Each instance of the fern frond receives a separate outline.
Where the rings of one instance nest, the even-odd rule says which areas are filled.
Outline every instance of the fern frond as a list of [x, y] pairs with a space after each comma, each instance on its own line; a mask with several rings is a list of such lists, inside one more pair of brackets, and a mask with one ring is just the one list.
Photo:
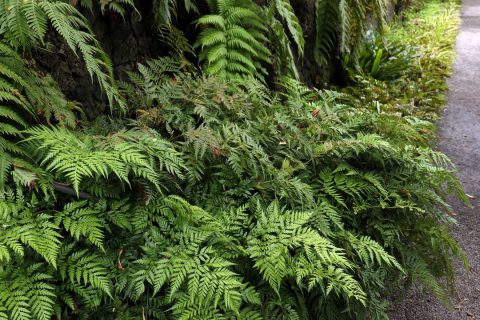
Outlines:
[[278, 13], [285, 22], [288, 28], [289, 32], [293, 39], [297, 47], [298, 52], [299, 56], [303, 56], [304, 44], [303, 30], [291, 4], [289, 0], [275, 0], [274, 4]]
[[315, 3], [316, 27], [315, 50], [315, 60], [320, 65], [324, 65], [328, 64], [331, 53], [334, 46], [337, 29], [336, 28], [338, 20], [338, 0], [317, 0]]
[[0, 316], [3, 315], [7, 319], [18, 320], [37, 319], [48, 320], [53, 316], [56, 297], [54, 286], [50, 283], [52, 276], [41, 271], [42, 264], [33, 264], [26, 268], [18, 270], [8, 267], [0, 271], [0, 309]]
[[200, 17], [197, 21], [197, 25], [207, 25], [207, 29], [201, 32], [194, 46], [201, 49], [199, 56], [201, 62], [206, 63], [208, 74], [219, 75], [228, 77], [245, 76], [256, 76], [261, 78], [261, 67], [256, 65], [256, 62], [261, 61], [270, 62], [269, 57], [271, 54], [264, 44], [269, 41], [263, 34], [265, 27], [261, 19], [257, 13], [255, 4], [251, 3], [247, 6], [240, 1], [236, 1], [218, 0], [214, 7], [218, 7], [218, 12]]
[[125, 103], [119, 93], [114, 81], [111, 62], [101, 48], [86, 20], [73, 5], [62, 2], [45, 0], [39, 1], [28, 1], [2, 0], [0, 7], [0, 17], [3, 22], [0, 28], [2, 35], [13, 45], [28, 48], [37, 42], [43, 42], [47, 31], [47, 20], [63, 38], [68, 45], [75, 53], [80, 52], [84, 60], [86, 69], [92, 77], [96, 77], [100, 86], [106, 94], [112, 109], [116, 103], [124, 110]]
[[60, 240], [61, 236], [57, 231], [58, 227], [54, 224], [50, 215], [40, 212], [36, 212], [31, 208], [27, 207], [25, 203], [20, 199], [12, 199], [9, 201], [2, 200], [0, 203], [0, 218], [3, 223], [2, 232], [0, 236], [0, 243], [2, 247], [2, 260], [8, 261], [12, 259], [12, 255], [9, 250], [19, 256], [24, 256], [26, 248], [30, 248], [50, 264], [55, 267], [57, 264], [57, 255], [59, 251]]

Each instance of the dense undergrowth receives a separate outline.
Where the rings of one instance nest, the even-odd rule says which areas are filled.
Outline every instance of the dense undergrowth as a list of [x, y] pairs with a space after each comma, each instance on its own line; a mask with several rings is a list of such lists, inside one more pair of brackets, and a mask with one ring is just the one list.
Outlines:
[[403, 17], [387, 28], [383, 37], [371, 35], [362, 49], [360, 57], [361, 64], [356, 70], [352, 70], [350, 77], [355, 85], [347, 88], [347, 92], [359, 98], [363, 104], [371, 106], [373, 111], [381, 104], [381, 111], [398, 113], [402, 116], [413, 116], [430, 121], [438, 119], [439, 112], [445, 104], [445, 92], [447, 88], [447, 79], [451, 72], [454, 56], [455, 39], [458, 32], [459, 23], [458, 4], [454, 2], [443, 3], [439, 1], [431, 1], [419, 7], [415, 6], [403, 13]]
[[[248, 1], [208, 1], [210, 14], [203, 15], [195, 22], [202, 26], [196, 44], [190, 44], [172, 24], [173, 1], [157, 1], [156, 20], [170, 25], [169, 44], [173, 45], [171, 57], [158, 57], [143, 63], [122, 84], [113, 82], [111, 64], [88, 27], [88, 22], [71, 3], [52, 1], [19, 2], [3, 0], [0, 6], [0, 157], [0, 319], [386, 319], [388, 286], [404, 287], [413, 282], [446, 300], [454, 278], [451, 260], [462, 252], [447, 230], [453, 221], [446, 198], [450, 193], [465, 199], [448, 158], [428, 147], [432, 114], [442, 104], [445, 79], [450, 67], [457, 12], [455, 5], [432, 1], [406, 14], [400, 28], [387, 29], [384, 40], [374, 39], [362, 44], [365, 16], [370, 9], [384, 19], [381, 1], [364, 1], [316, 2], [318, 18], [327, 9], [335, 13], [332, 25], [344, 21], [339, 35], [331, 26], [317, 25], [317, 34], [325, 34], [317, 46], [319, 63], [327, 59], [332, 39], [341, 40], [347, 70], [353, 85], [342, 92], [308, 88], [296, 79], [295, 50], [301, 55], [304, 41], [299, 19], [288, 1], [275, 1], [269, 10]], [[86, 66], [106, 92], [113, 113], [87, 120], [80, 106], [66, 99], [53, 79], [37, 70], [28, 49], [42, 45], [49, 22], [84, 59]], [[101, 2], [101, 9], [126, 14], [134, 3], [130, 1]], [[199, 62], [206, 68], [197, 68], [184, 55], [199, 51]], [[178, 2], [190, 13], [201, 12], [193, 1]], [[272, 57], [287, 64], [269, 69]], [[274, 86], [265, 80], [271, 71], [276, 74]], [[97, 3], [82, 1], [76, 4], [91, 7]]]

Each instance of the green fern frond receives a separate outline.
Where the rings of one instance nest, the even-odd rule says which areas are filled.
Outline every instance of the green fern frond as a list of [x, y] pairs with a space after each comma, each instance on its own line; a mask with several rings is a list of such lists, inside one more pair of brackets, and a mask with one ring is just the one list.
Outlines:
[[[136, 130], [120, 132], [110, 137], [91, 137], [82, 141], [81, 136], [62, 128], [35, 127], [26, 131], [29, 136], [25, 141], [30, 148], [42, 159], [40, 163], [46, 169], [71, 183], [74, 189], [78, 193], [82, 182], [87, 179], [106, 179], [116, 177], [120, 183], [131, 185], [130, 176], [143, 179], [151, 184], [160, 191], [160, 171], [165, 170], [171, 174], [182, 176], [183, 163], [178, 157], [177, 152], [165, 141], [157, 135], [141, 134]], [[138, 144], [139, 139], [143, 140], [143, 144]]]
[[259, 61], [270, 62], [270, 52], [264, 45], [268, 40], [263, 34], [265, 28], [256, 10], [255, 4], [251, 3], [247, 6], [239, 1], [235, 2], [223, 0], [218, 0], [215, 6], [219, 10], [214, 14], [206, 15], [201, 17], [196, 21], [198, 25], [206, 25], [207, 29], [201, 32], [194, 46], [201, 49], [199, 57], [201, 62], [206, 64], [206, 69], [209, 74], [216, 75], [221, 75], [222, 77], [251, 76], [261, 77], [261, 68], [256, 66], [255, 62]]
[[274, 4], [279, 15], [285, 22], [288, 28], [289, 32], [293, 39], [297, 47], [298, 52], [299, 56], [303, 56], [304, 44], [303, 30], [301, 26], [298, 18], [294, 11], [294, 10], [289, 0], [275, 0]]
[[7, 41], [14, 46], [28, 48], [38, 42], [42, 43], [47, 31], [49, 21], [55, 30], [60, 34], [68, 45], [75, 53], [80, 52], [84, 60], [86, 69], [92, 77], [96, 77], [100, 86], [106, 94], [112, 110], [116, 103], [124, 110], [125, 102], [119, 93], [114, 81], [111, 62], [101, 48], [86, 20], [73, 5], [58, 1], [30, 1], [2, 0], [0, 7], [0, 31]]
[[8, 267], [0, 271], [0, 316], [4, 315], [5, 319], [20, 320], [35, 319], [48, 320], [53, 316], [56, 297], [54, 286], [50, 283], [52, 279], [51, 275], [42, 272], [42, 264], [33, 264], [23, 269], [15, 269]]
[[102, 292], [111, 297], [112, 287], [111, 281], [109, 275], [109, 271], [105, 263], [100, 257], [93, 253], [90, 253], [86, 250], [71, 252], [71, 246], [62, 249], [59, 256], [59, 272], [63, 281], [69, 281], [72, 285], [85, 286], [89, 285], [94, 289]]
[[22, 199], [17, 196], [13, 198], [10, 196], [6, 198], [3, 195], [0, 204], [0, 219], [3, 223], [2, 232], [0, 236], [0, 244], [2, 248], [2, 260], [9, 262], [12, 258], [12, 253], [20, 257], [25, 255], [26, 248], [30, 248], [50, 264], [55, 267], [57, 264], [57, 255], [59, 251], [60, 241], [61, 236], [58, 232], [58, 227], [54, 224], [50, 215], [42, 212], [37, 212], [31, 207], [35, 204], [35, 200], [30, 203], [24, 203]]
[[335, 43], [335, 39], [337, 30], [336, 27], [338, 20], [338, 13], [337, 0], [332, 1], [326, 0], [319, 0], [315, 2], [316, 26], [315, 51], [315, 60], [320, 65], [326, 65], [328, 62]]

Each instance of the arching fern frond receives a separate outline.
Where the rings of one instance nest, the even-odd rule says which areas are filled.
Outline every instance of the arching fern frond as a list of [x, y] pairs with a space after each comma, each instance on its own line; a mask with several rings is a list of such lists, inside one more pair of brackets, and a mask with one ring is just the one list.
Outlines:
[[265, 29], [263, 22], [257, 12], [259, 10], [253, 2], [248, 2], [248, 6], [241, 1], [227, 0], [219, 0], [211, 6], [218, 9], [213, 14], [202, 16], [197, 21], [197, 25], [203, 25], [207, 28], [201, 32], [194, 46], [200, 49], [199, 57], [201, 62], [205, 64], [207, 73], [229, 78], [251, 76], [261, 78], [265, 71], [260, 63], [270, 63], [270, 50], [263, 44], [269, 42], [263, 33]]
[[299, 56], [303, 56], [304, 42], [303, 29], [297, 16], [289, 0], [274, 0], [273, 4], [278, 14], [286, 24], [290, 34], [296, 44]]
[[38, 183], [47, 194], [45, 181], [41, 179], [42, 173], [29, 161], [28, 153], [17, 143], [22, 136], [21, 131], [27, 127], [27, 123], [34, 121], [55, 122], [63, 126], [75, 127], [73, 109], [77, 106], [66, 101], [64, 96], [50, 78], [40, 76], [35, 70], [28, 68], [24, 60], [14, 50], [4, 43], [0, 41], [0, 193], [4, 190], [7, 182], [12, 180], [15, 184], [30, 187]]
[[58, 227], [54, 224], [50, 215], [40, 211], [36, 211], [35, 206], [39, 204], [35, 198], [30, 201], [26, 201], [21, 194], [0, 194], [0, 220], [2, 224], [0, 236], [0, 261], [8, 261], [12, 260], [14, 256], [23, 257], [28, 248], [32, 250], [47, 262], [53, 266], [57, 266], [57, 256], [59, 249], [60, 239], [60, 235], [57, 231]]
[[28, 147], [38, 157], [40, 165], [60, 178], [70, 182], [77, 194], [80, 190], [80, 184], [86, 180], [110, 179], [115, 178], [122, 184], [131, 186], [130, 178], [136, 178], [146, 181], [159, 191], [163, 189], [162, 179], [168, 178], [167, 174], [181, 176], [183, 167], [183, 163], [174, 149], [157, 134], [152, 131], [141, 134], [139, 130], [122, 131], [108, 137], [83, 135], [61, 128], [36, 127], [26, 131], [29, 136], [26, 142]]
[[[175, 17], [177, 16], [178, 10], [178, 4], [179, 0], [154, 0], [152, 6], [154, 14], [154, 18], [155, 22], [158, 26], [165, 25], [170, 25]], [[188, 13], [199, 13], [195, 0], [180, 0], [183, 4], [183, 9]]]
[[315, 50], [314, 55], [316, 62], [320, 65], [325, 65], [328, 63], [330, 56], [335, 44], [338, 21], [338, 0], [317, 0], [315, 3], [316, 34], [315, 43]]
[[111, 107], [117, 104], [123, 109], [125, 105], [123, 99], [120, 95], [114, 81], [112, 66], [111, 62], [96, 39], [86, 19], [73, 5], [59, 1], [51, 0], [31, 1], [1, 0], [0, 5], [0, 34], [12, 45], [16, 47], [30, 48], [35, 45], [43, 43], [49, 24], [58, 32], [73, 51], [82, 55], [87, 70], [92, 77], [96, 77], [100, 86], [106, 94]]
[[0, 320], [3, 314], [5, 319], [16, 320], [28, 320], [33, 319], [46, 320], [51, 319], [54, 313], [56, 299], [55, 288], [52, 284], [52, 276], [46, 273], [41, 264], [33, 264], [19, 268], [11, 266], [0, 269]]
[[273, 6], [264, 13], [266, 21], [266, 25], [269, 27], [272, 47], [272, 56], [273, 58], [272, 65], [275, 71], [278, 76], [288, 76], [298, 80], [300, 77], [296, 63], [296, 59], [292, 49], [290, 38], [288, 36], [282, 23], [276, 18], [274, 8]]
[[[136, 13], [140, 15], [140, 14], [135, 5], [133, 0], [94, 0], [99, 3], [100, 9], [103, 14], [107, 11], [115, 12], [123, 17], [125, 16], [126, 11], [125, 7], [134, 9]], [[93, 11], [93, 0], [84, 0], [80, 0], [80, 5], [89, 9]]]
[[338, 44], [341, 53], [353, 52], [354, 59], [360, 46], [363, 41], [367, 27], [367, 15], [372, 12], [375, 16], [378, 25], [380, 29], [383, 27], [386, 15], [386, 2], [382, 0], [315, 0], [316, 12], [316, 25], [315, 56], [316, 62], [321, 65], [327, 65], [335, 48]]

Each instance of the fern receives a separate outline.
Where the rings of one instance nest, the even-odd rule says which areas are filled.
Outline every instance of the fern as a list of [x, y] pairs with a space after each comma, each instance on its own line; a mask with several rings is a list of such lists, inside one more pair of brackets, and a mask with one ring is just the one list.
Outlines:
[[[303, 49], [300, 22], [288, 1], [274, 1], [275, 7], [263, 10], [250, 1], [237, 0], [207, 1], [211, 11], [197, 21], [203, 29], [199, 37], [200, 59], [220, 77], [200, 75], [184, 57], [192, 52], [185, 37], [171, 25], [176, 12], [195, 12], [190, 0], [178, 11], [174, 1], [155, 2], [162, 6], [173, 56], [137, 63], [137, 70], [127, 73], [131, 81], [122, 83], [122, 95], [128, 98], [128, 118], [99, 116], [93, 123], [82, 118], [79, 107], [65, 99], [52, 79], [34, 71], [34, 62], [19, 56], [7, 46], [0, 45], [0, 118], [3, 183], [0, 198], [0, 318], [25, 320], [58, 318], [103, 319], [353, 319], [384, 318], [388, 309], [385, 294], [391, 282], [403, 286], [413, 280], [443, 299], [453, 284], [452, 259], [463, 254], [449, 233], [448, 196], [453, 193], [466, 200], [446, 156], [414, 143], [426, 123], [383, 112], [373, 112], [342, 93], [307, 88], [295, 79], [281, 78], [278, 83], [279, 92], [270, 90], [255, 76], [263, 68], [261, 62], [284, 61], [289, 65], [273, 66], [278, 75], [295, 74], [296, 60], [289, 38]], [[2, 35], [13, 45], [40, 45], [45, 27], [52, 23], [74, 48], [96, 58], [103, 56], [84, 19], [70, 4], [50, 1], [18, 2], [2, 13]], [[343, 51], [353, 51], [364, 30], [361, 19], [369, 10], [382, 5], [382, 1], [316, 1], [317, 17], [333, 15], [318, 28], [320, 61], [327, 61], [334, 45], [341, 42]], [[283, 43], [270, 43], [277, 55], [271, 55], [265, 47], [268, 32]], [[99, 64], [99, 70], [108, 73], [108, 65]], [[442, 286], [437, 277], [447, 279]]]
[[316, 28], [315, 51], [315, 58], [318, 64], [325, 65], [329, 62], [334, 48], [338, 43], [342, 53], [347, 53], [352, 52], [355, 60], [358, 55], [358, 51], [363, 41], [367, 26], [367, 13], [373, 10], [379, 26], [382, 28], [384, 24], [386, 13], [386, 4], [384, 0], [363, 0], [359, 1], [345, 0], [336, 0], [332, 1], [322, 0], [315, 0], [316, 12]]
[[274, 0], [274, 6], [279, 15], [285, 22], [289, 31], [289, 32], [293, 39], [297, 47], [298, 52], [301, 57], [303, 55], [304, 43], [303, 31], [298, 18], [295, 13], [293, 8], [289, 0]]
[[201, 17], [197, 20], [197, 25], [209, 26], [201, 32], [194, 46], [200, 49], [199, 60], [205, 64], [207, 73], [224, 77], [247, 76], [255, 76], [261, 78], [265, 71], [261, 65], [261, 62], [269, 63], [270, 52], [264, 44], [267, 40], [263, 33], [265, 28], [254, 4], [249, 1], [248, 5], [243, 5], [241, 1], [231, 0], [220, 0], [211, 4], [212, 10], [215, 14], [206, 15]]
[[[99, 3], [100, 9], [103, 14], [108, 10], [116, 13], [124, 17], [126, 13], [125, 7], [132, 8], [139, 16], [140, 13], [135, 6], [133, 0], [107, 0], [105, 1], [98, 1]], [[80, 5], [89, 9], [93, 11], [93, 4], [92, 0], [80, 0]]]
[[319, 0], [315, 2], [316, 18], [315, 57], [316, 62], [321, 65], [327, 64], [333, 48], [334, 48], [336, 35], [336, 29], [338, 22], [338, 0], [332, 1]]
[[[327, 239], [314, 249], [298, 240], [293, 248], [288, 246], [288, 236], [283, 236], [284, 243], [276, 242], [289, 214], [281, 215], [275, 210], [258, 209], [258, 222], [238, 213], [234, 239], [252, 235], [249, 245], [253, 265], [244, 268], [250, 272], [254, 265], [270, 289], [285, 297], [284, 306], [289, 300], [290, 311], [284, 310], [286, 314], [302, 317], [302, 301], [296, 301], [286, 287], [302, 291], [301, 295], [319, 294], [314, 301], [322, 306], [311, 310], [317, 316], [334, 315], [335, 305], [343, 305], [332, 297], [341, 297], [353, 305], [351, 319], [363, 312], [385, 314], [385, 301], [370, 296], [385, 279], [384, 273], [408, 274], [408, 268], [398, 250], [402, 247], [397, 240], [414, 241], [413, 235], [427, 240], [432, 234], [418, 225], [420, 220], [430, 226], [433, 220], [441, 223], [448, 216], [426, 204], [433, 203], [448, 210], [441, 191], [434, 186], [440, 183], [431, 174], [446, 182], [450, 180], [446, 162], [428, 151], [389, 143], [396, 134], [381, 136], [363, 128], [372, 128], [371, 112], [350, 107], [348, 97], [331, 91], [312, 91], [291, 80], [281, 81], [285, 89], [280, 100], [267, 94], [254, 83], [242, 84], [232, 91], [234, 84], [177, 75], [174, 84], [166, 77], [155, 90], [145, 89], [145, 93], [161, 102], [162, 107], [152, 106], [140, 110], [139, 125], [153, 126], [165, 132], [180, 145], [190, 167], [197, 167], [195, 171], [188, 174], [187, 198], [202, 203], [203, 207], [215, 210], [254, 202], [258, 199], [278, 200], [287, 207], [311, 210], [304, 216], [296, 216], [292, 220], [304, 226], [300, 234], [317, 239]], [[443, 231], [434, 238], [442, 244], [435, 252], [459, 251], [452, 242], [444, 242]], [[435, 261], [423, 256], [448, 274], [448, 258]], [[238, 227], [238, 224], [259, 226], [258, 240], [250, 227]], [[282, 314], [272, 300], [268, 299], [272, 314]], [[353, 274], [346, 271], [352, 263], [360, 269]], [[391, 224], [392, 211], [399, 220]], [[282, 257], [281, 252], [291, 253], [293, 257]], [[235, 221], [236, 213], [225, 221]], [[149, 70], [150, 77], [155, 77], [155, 72]], [[247, 100], [242, 92], [248, 92]], [[162, 118], [158, 118], [160, 107]]]
[[[178, 7], [178, 0], [154, 0], [153, 3], [153, 7], [155, 23], [160, 26], [165, 25], [171, 25], [173, 18], [177, 15]], [[183, 6], [187, 13], [193, 12], [194, 13], [198, 13], [199, 11], [196, 4], [195, 0], [180, 0], [183, 2]]]
[[279, 20], [277, 20], [274, 14], [273, 6], [265, 15], [271, 30], [271, 41], [273, 48], [273, 60], [272, 64], [277, 75], [282, 76], [288, 76], [299, 80], [300, 76], [296, 64], [296, 59], [292, 50], [290, 41], [284, 27]]
[[20, 93], [22, 86], [29, 86], [22, 78], [18, 71], [13, 68], [23, 65], [19, 56], [15, 54], [12, 50], [3, 44], [0, 44], [0, 78], [0, 99], [1, 103], [0, 110], [0, 126], [1, 130], [0, 143], [0, 191], [4, 190], [6, 182], [12, 166], [19, 156], [25, 155], [24, 151], [16, 145], [10, 138], [19, 137], [19, 129], [24, 128], [27, 124], [25, 117], [32, 115], [34, 108], [25, 96]]
[[84, 236], [91, 243], [103, 250], [103, 241], [104, 237], [103, 224], [106, 222], [98, 216], [98, 212], [92, 208], [85, 207], [86, 201], [74, 203], [69, 203], [65, 206], [64, 211], [56, 216], [56, 224], [62, 223], [65, 230], [69, 232], [71, 236], [78, 240]]
[[[322, 284], [325, 280], [327, 284], [327, 295], [334, 287], [337, 292], [364, 302], [365, 295], [356, 281], [346, 271], [350, 266], [343, 253], [326, 239], [321, 237], [314, 231], [304, 226], [311, 217], [312, 213], [294, 212], [281, 215], [278, 208], [278, 204], [272, 203], [265, 213], [261, 211], [257, 227], [252, 229], [251, 233], [247, 239], [249, 256], [255, 261], [255, 267], [259, 269], [266, 281], [278, 292], [283, 278], [294, 277], [300, 286], [304, 281], [308, 283], [308, 290], [312, 290], [316, 286]], [[299, 246], [303, 246], [304, 255], [288, 258], [288, 250], [295, 250]], [[303, 267], [309, 265], [313, 268]], [[296, 267], [291, 266], [292, 262]], [[265, 233], [265, 237], [260, 236]]]
[[13, 0], [2, 0], [0, 7], [0, 31], [5, 39], [13, 46], [27, 48], [39, 43], [43, 44], [49, 21], [53, 27], [63, 38], [68, 45], [75, 53], [80, 52], [85, 62], [85, 66], [90, 75], [96, 77], [100, 86], [106, 94], [111, 107], [117, 104], [123, 109], [125, 104], [116, 87], [113, 77], [113, 72], [110, 60], [102, 50], [91, 30], [85, 17], [81, 15], [75, 7], [69, 4], [58, 1], [29, 1], [25, 2]]
[[0, 310], [4, 310], [5, 319], [19, 320], [30, 319], [40, 319], [44, 320], [51, 319], [54, 313], [55, 299], [55, 295], [54, 286], [50, 283], [52, 279], [50, 275], [43, 273], [41, 264], [33, 264], [24, 268], [20, 269], [7, 268], [0, 271], [0, 277], [2, 280], [0, 283]]
[[[429, 149], [391, 143], [390, 137], [375, 133], [368, 111], [349, 104], [348, 96], [330, 91], [313, 91], [290, 79], [282, 79], [283, 93], [272, 94], [258, 81], [238, 81], [200, 77], [181, 71], [178, 64], [166, 57], [139, 65], [139, 71], [130, 73], [133, 82], [125, 87], [135, 100], [137, 119], [128, 131], [122, 121], [98, 120], [82, 130], [36, 126], [25, 130], [26, 139], [20, 146], [34, 157], [32, 163], [56, 181], [64, 182], [58, 190], [72, 188], [71, 192], [56, 192], [40, 202], [36, 199], [40, 189], [8, 191], [1, 202], [4, 231], [0, 237], [0, 258], [9, 268], [41, 265], [32, 275], [24, 273], [30, 284], [38, 273], [54, 294], [50, 298], [40, 311], [48, 316], [52, 305], [61, 313], [88, 318], [116, 319], [146, 317], [161, 319], [167, 317], [183, 319], [211, 318], [226, 319], [298, 318], [351, 319], [385, 315], [386, 301], [380, 297], [389, 278], [401, 281], [415, 279], [443, 298], [446, 289], [436, 283], [435, 276], [452, 276], [450, 252], [461, 255], [458, 245], [452, 240], [445, 226], [449, 223], [445, 184], [455, 191], [461, 191], [444, 156]], [[36, 318], [32, 299], [0, 304], [0, 314], [19, 313], [18, 319]], [[22, 291], [12, 284], [3, 299], [21, 296]], [[26, 283], [8, 274], [14, 283]]]
[[[89, 253], [85, 250], [71, 252], [71, 246], [63, 248], [60, 254], [59, 260], [61, 264], [59, 268], [59, 272], [62, 280], [68, 283], [69, 281], [72, 285], [83, 286], [91, 285], [93, 289], [99, 290], [108, 295], [111, 296], [111, 284], [108, 275], [108, 270], [105, 264], [99, 256]], [[68, 258], [65, 256], [69, 254]]]
[[56, 257], [58, 253], [60, 240], [60, 235], [57, 231], [57, 227], [51, 220], [51, 216], [41, 212], [36, 212], [34, 208], [38, 201], [32, 199], [30, 203], [26, 202], [21, 194], [17, 195], [10, 193], [7, 196], [3, 195], [0, 210], [0, 217], [3, 222], [2, 234], [0, 240], [0, 244], [2, 251], [1, 260], [5, 261], [9, 261], [13, 258], [13, 254], [20, 256], [24, 256], [26, 248], [30, 248], [45, 259], [44, 260], [54, 266], [56, 266]]
[[[29, 137], [26, 141], [30, 143], [29, 148], [36, 151], [41, 160], [41, 164], [49, 171], [63, 178], [72, 185], [77, 194], [80, 192], [80, 184], [87, 178], [97, 179], [101, 178], [106, 179], [116, 177], [120, 183], [130, 185], [130, 176], [140, 178], [152, 184], [157, 190], [161, 190], [161, 174], [157, 169], [166, 171], [171, 174], [180, 176], [183, 165], [175, 150], [171, 148], [167, 142], [161, 143], [162, 140], [153, 133], [144, 135], [135, 130], [120, 132], [110, 138], [100, 137], [90, 137], [90, 140], [83, 140], [73, 133], [65, 129], [55, 128], [38, 127], [27, 130]], [[141, 139], [142, 144], [134, 143]]]
[[27, 127], [27, 123], [33, 121], [58, 124], [62, 126], [71, 127], [76, 126], [75, 117], [73, 111], [76, 110], [76, 105], [67, 101], [51, 78], [41, 76], [33, 69], [28, 68], [23, 59], [4, 43], [0, 43], [0, 129], [1, 133], [0, 140], [0, 192], [4, 191], [8, 182], [13, 182], [17, 185], [31, 187], [38, 184], [47, 196], [50, 192], [52, 187], [48, 176], [31, 162], [28, 152], [17, 143], [24, 135], [20, 132]]

